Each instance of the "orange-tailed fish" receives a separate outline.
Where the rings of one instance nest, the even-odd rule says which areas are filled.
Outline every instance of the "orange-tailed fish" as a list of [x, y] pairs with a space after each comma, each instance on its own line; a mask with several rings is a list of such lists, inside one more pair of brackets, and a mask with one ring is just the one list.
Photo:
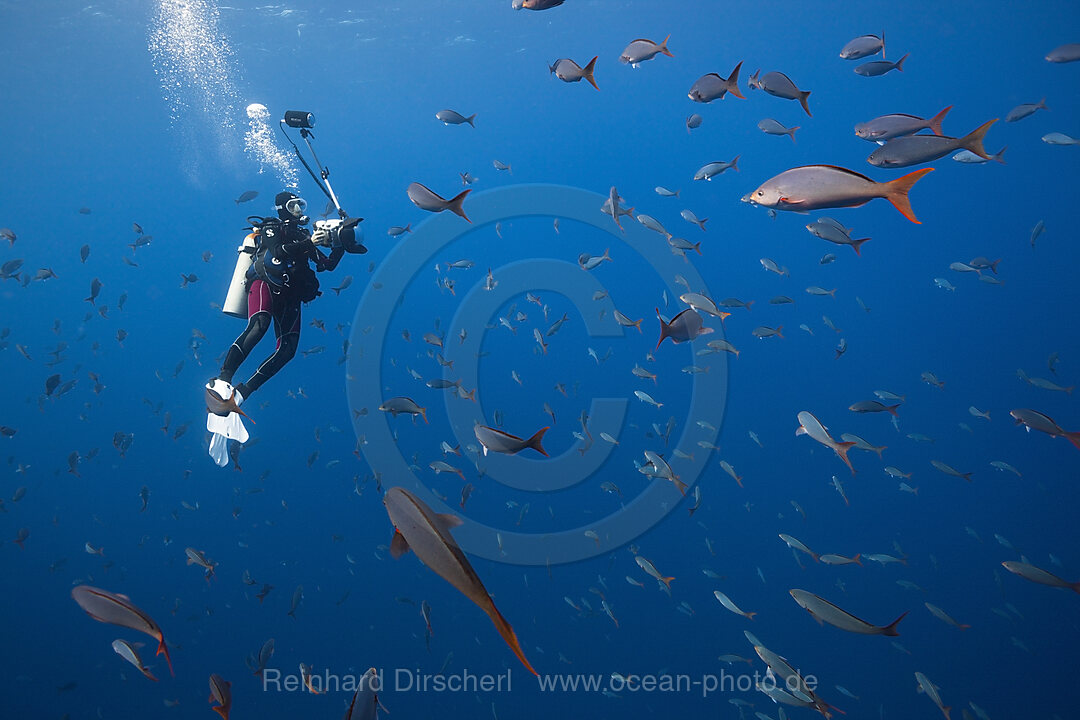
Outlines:
[[97, 621], [129, 628], [146, 634], [157, 639], [159, 643], [155, 654], [164, 654], [170, 670], [170, 674], [174, 675], [169, 655], [162, 631], [155, 621], [133, 604], [127, 596], [80, 584], [71, 590], [72, 597], [88, 615]]
[[859, 207], [876, 198], [886, 198], [910, 221], [918, 223], [907, 195], [916, 182], [934, 168], [924, 168], [907, 174], [890, 182], [880, 183], [852, 170], [830, 165], [808, 165], [788, 170], [768, 180], [756, 190], [744, 196], [742, 201], [777, 210], [804, 212], [826, 208]]
[[894, 636], [899, 636], [895, 626], [906, 616], [907, 612], [902, 614], [890, 624], [882, 626], [877, 626], [862, 620], [824, 599], [812, 593], [798, 589], [791, 589], [790, 594], [794, 600], [812, 616], [821, 623], [826, 623], [845, 631], [858, 634]]
[[450, 533], [452, 528], [462, 524], [461, 518], [448, 514], [437, 514], [413, 494], [400, 487], [391, 487], [384, 496], [383, 501], [395, 531], [391, 545], [391, 555], [396, 559], [411, 549], [426, 566], [452, 585], [488, 614], [502, 638], [526, 668], [531, 672], [538, 675], [526, 658], [512, 628], [499, 612], [477, 574]]
[[225, 680], [219, 675], [215, 674], [211, 674], [209, 678], [210, 693], [209, 698], [210, 703], [217, 703], [219, 704], [210, 708], [218, 713], [223, 720], [228, 720], [231, 707], [231, 683]]

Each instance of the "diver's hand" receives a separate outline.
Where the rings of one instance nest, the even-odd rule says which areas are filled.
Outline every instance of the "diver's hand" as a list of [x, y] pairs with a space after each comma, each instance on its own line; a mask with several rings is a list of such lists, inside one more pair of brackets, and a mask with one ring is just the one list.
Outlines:
[[327, 247], [331, 246], [331, 237], [329, 232], [323, 229], [318, 229], [312, 234], [311, 239], [312, 245]]

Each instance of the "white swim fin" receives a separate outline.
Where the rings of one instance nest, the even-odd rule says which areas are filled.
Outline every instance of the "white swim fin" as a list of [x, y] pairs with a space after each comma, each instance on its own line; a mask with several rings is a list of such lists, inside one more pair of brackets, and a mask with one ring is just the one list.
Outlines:
[[217, 433], [212, 433], [209, 449], [209, 455], [219, 467], [225, 467], [229, 463], [227, 444], [228, 441], [224, 435]]
[[[250, 437], [239, 413], [233, 412], [224, 417], [208, 411], [206, 427], [208, 431], [214, 434], [209, 452], [219, 466], [227, 465], [227, 453], [225, 440], [235, 440], [244, 444]], [[206, 384], [208, 389], [224, 399], [231, 397], [235, 399], [238, 407], [243, 401], [243, 396], [239, 393], [228, 383], [217, 378], [211, 383]], [[221, 459], [215, 454], [215, 450], [221, 454]], [[215, 442], [219, 436], [221, 441]]]

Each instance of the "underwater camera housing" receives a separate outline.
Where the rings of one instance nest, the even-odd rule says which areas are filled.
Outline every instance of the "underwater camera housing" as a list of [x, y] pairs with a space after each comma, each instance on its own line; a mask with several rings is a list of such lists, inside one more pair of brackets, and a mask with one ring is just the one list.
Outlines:
[[362, 230], [358, 226], [363, 218], [318, 220], [313, 224], [316, 231], [321, 230], [325, 231], [330, 235], [332, 248], [343, 248], [347, 253], [362, 254], [367, 253], [367, 248], [362, 244], [363, 236]]

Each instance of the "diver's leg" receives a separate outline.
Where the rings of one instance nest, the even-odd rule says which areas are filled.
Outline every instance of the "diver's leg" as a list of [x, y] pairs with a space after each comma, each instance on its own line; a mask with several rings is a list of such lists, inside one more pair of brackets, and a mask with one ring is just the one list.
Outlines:
[[228, 350], [218, 377], [226, 382], [231, 383], [235, 372], [266, 333], [271, 323], [272, 297], [268, 286], [262, 279], [255, 279], [250, 284], [248, 296], [248, 325]]
[[268, 380], [293, 358], [297, 349], [301, 324], [301, 302], [297, 298], [282, 296], [273, 296], [274, 307], [273, 317], [277, 344], [274, 353], [264, 361], [248, 381], [237, 386], [237, 391], [246, 398]]

